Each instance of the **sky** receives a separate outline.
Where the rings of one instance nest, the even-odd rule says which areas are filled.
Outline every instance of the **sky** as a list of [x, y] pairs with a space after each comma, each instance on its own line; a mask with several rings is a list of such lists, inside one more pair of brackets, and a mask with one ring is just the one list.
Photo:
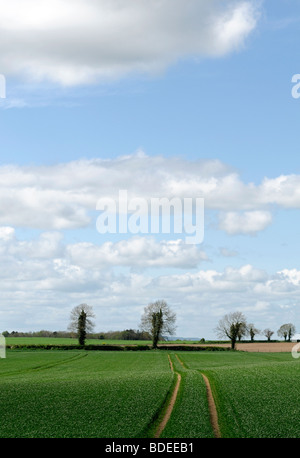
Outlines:
[[[151, 302], [164, 299], [177, 316], [176, 336], [217, 339], [216, 326], [225, 315], [239, 310], [258, 330], [271, 329], [276, 337], [281, 324], [293, 323], [300, 332], [299, 304], [300, 293], [299, 235], [300, 183], [299, 140], [300, 110], [300, 62], [299, 55], [300, 3], [295, 0], [151, 0], [0, 0], [0, 70], [1, 78], [0, 119], [0, 331], [67, 330], [72, 308], [82, 303], [92, 306], [95, 314], [95, 332], [138, 328], [144, 308]], [[193, 214], [192, 221], [203, 237], [188, 244], [188, 227], [175, 231], [172, 217], [169, 230], [151, 231], [150, 222], [155, 219], [150, 203], [155, 199], [183, 202], [204, 202], [204, 213]], [[127, 230], [121, 231], [118, 223], [123, 214], [125, 192], [127, 197]], [[107, 214], [98, 202], [115, 204], [115, 213]], [[142, 218], [149, 220], [148, 232], [141, 225]], [[105, 222], [116, 222], [113, 230]]]

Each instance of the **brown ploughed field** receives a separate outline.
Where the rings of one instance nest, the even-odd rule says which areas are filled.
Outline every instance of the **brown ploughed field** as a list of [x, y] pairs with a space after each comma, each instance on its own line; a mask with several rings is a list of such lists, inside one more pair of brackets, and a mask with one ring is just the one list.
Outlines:
[[[236, 344], [236, 349], [241, 351], [254, 352], [291, 352], [294, 345], [296, 345], [295, 343], [291, 342], [264, 342], [242, 343], [242, 342]], [[214, 346], [219, 346], [230, 347], [230, 345], [228, 344], [217, 344]]]
[[[293, 347], [297, 344], [294, 342], [264, 342], [242, 343], [236, 343], [236, 349], [241, 351], [252, 352], [291, 352]], [[230, 343], [226, 344], [189, 344], [189, 346], [198, 346], [205, 347], [203, 346], [221, 347], [225, 347], [230, 348]], [[172, 344], [168, 344], [168, 346], [172, 347]], [[162, 346], [164, 345], [159, 345]]]
[[242, 350], [250, 352], [291, 352], [293, 347], [297, 344], [290, 342], [274, 342], [259, 343], [254, 342], [252, 343], [241, 343], [237, 344], [237, 350]]

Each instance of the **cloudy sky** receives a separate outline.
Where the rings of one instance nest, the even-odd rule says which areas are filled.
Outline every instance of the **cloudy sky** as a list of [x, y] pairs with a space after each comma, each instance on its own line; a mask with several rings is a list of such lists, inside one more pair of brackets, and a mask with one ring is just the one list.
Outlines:
[[[97, 332], [138, 327], [143, 308], [150, 302], [163, 298], [177, 314], [177, 335], [213, 339], [218, 321], [227, 313], [239, 310], [260, 329], [270, 328], [275, 334], [282, 324], [291, 322], [300, 330], [299, 306], [300, 296], [299, 230], [300, 188], [299, 146], [300, 100], [295, 83], [300, 72], [299, 46], [300, 6], [296, 0], [227, 0], [9, 0], [0, 0], [0, 73], [5, 79], [5, 98], [0, 98], [0, 245], [1, 267], [0, 331], [66, 330], [72, 307], [84, 302], [94, 307]], [[174, 230], [172, 218], [169, 231], [133, 230], [99, 232], [100, 201], [115, 202], [118, 212], [120, 192], [126, 191], [130, 204], [146, 202], [151, 221], [151, 199], [204, 200], [204, 220], [193, 214], [193, 224], [205, 230], [201, 243], [187, 243], [186, 233]], [[141, 229], [141, 219], [136, 218], [135, 227]]]

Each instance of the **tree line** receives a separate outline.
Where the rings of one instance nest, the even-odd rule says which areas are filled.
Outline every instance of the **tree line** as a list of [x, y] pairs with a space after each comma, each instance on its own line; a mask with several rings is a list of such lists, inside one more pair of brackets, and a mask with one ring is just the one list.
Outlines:
[[[215, 330], [220, 338], [228, 338], [231, 342], [231, 348], [234, 349], [237, 341], [239, 341], [245, 336], [249, 335], [252, 343], [256, 334], [260, 334], [264, 335], [269, 342], [274, 333], [275, 332], [267, 328], [261, 331], [255, 327], [253, 323], [247, 323], [246, 318], [242, 312], [237, 311], [226, 315], [219, 321], [218, 325]], [[288, 323], [283, 325], [278, 329], [277, 333], [279, 337], [284, 338], [284, 340], [290, 342], [292, 337], [296, 331], [295, 327], [292, 323]]]
[[[165, 301], [157, 301], [144, 308], [144, 313], [141, 319], [141, 331], [127, 330], [123, 331], [119, 336], [124, 338], [123, 340], [152, 340], [152, 344], [153, 348], [157, 348], [158, 341], [163, 339], [163, 334], [171, 334], [175, 332], [175, 328], [176, 314], [173, 312]], [[95, 324], [92, 319], [95, 317], [92, 307], [86, 304], [80, 304], [72, 309], [70, 319], [69, 330], [73, 333], [77, 334], [79, 345], [84, 345], [88, 332], [90, 336]]]
[[[114, 340], [151, 340], [151, 337], [149, 333], [138, 330], [132, 329], [127, 329], [119, 331], [114, 331], [91, 333], [87, 333], [87, 339]], [[63, 338], [77, 338], [77, 332], [61, 331], [57, 331], [42, 330], [33, 332], [11, 331], [12, 332], [5, 331], [1, 333], [5, 337], [40, 337]]]
[[[140, 325], [141, 330], [128, 329], [121, 331], [112, 331], [104, 333], [93, 333], [95, 315], [92, 307], [86, 304], [81, 304], [73, 308], [70, 315], [70, 323], [67, 331], [43, 331], [29, 333], [12, 331], [11, 333], [5, 331], [1, 334], [5, 337], [77, 337], [80, 345], [84, 346], [87, 338], [92, 339], [141, 340], [152, 340], [152, 347], [157, 348], [158, 342], [167, 334], [174, 335], [176, 327], [176, 315], [164, 300], [159, 300], [149, 304], [145, 307], [141, 318]], [[261, 331], [255, 327], [253, 323], [247, 323], [247, 319], [242, 312], [237, 311], [226, 315], [220, 319], [215, 331], [220, 338], [225, 338], [230, 340], [232, 349], [235, 349], [236, 343], [246, 336], [249, 336], [252, 343], [256, 335], [263, 334], [269, 342], [275, 332], [268, 328]], [[277, 334], [286, 341], [290, 341], [296, 331], [295, 327], [291, 322], [283, 325], [278, 329]]]
[[[176, 315], [164, 300], [159, 300], [149, 304], [145, 308], [140, 322], [141, 334], [151, 338], [153, 348], [157, 348], [159, 340], [163, 340], [163, 335], [174, 335], [176, 327]], [[231, 348], [235, 350], [236, 342], [249, 335], [252, 343], [257, 334], [263, 334], [269, 342], [274, 332], [268, 328], [262, 331], [256, 328], [253, 323], [248, 323], [245, 315], [241, 312], [237, 311], [226, 315], [220, 320], [215, 330], [219, 337], [229, 339], [231, 343]], [[70, 329], [77, 332], [78, 338], [81, 345], [84, 344], [85, 334], [87, 330], [91, 331], [93, 324], [91, 319], [95, 316], [91, 307], [86, 304], [82, 304], [72, 309]], [[292, 323], [288, 323], [281, 326], [277, 332], [280, 337], [283, 337], [285, 341], [290, 341], [296, 331], [295, 327]], [[86, 329], [81, 328], [84, 321]]]

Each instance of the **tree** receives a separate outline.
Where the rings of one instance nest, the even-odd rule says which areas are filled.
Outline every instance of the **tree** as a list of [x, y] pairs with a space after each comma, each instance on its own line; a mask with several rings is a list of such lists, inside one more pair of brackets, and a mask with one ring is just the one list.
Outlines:
[[157, 344], [161, 335], [161, 331], [163, 327], [163, 315], [161, 307], [158, 312], [153, 312], [152, 315], [152, 332], [153, 344], [153, 348], [157, 348]]
[[85, 311], [83, 310], [81, 310], [81, 312], [78, 318], [78, 335], [79, 345], [83, 345], [82, 346], [85, 344], [86, 336], [86, 323], [87, 315]]
[[157, 348], [157, 342], [161, 339], [163, 334], [167, 334], [171, 335], [174, 334], [176, 328], [175, 324], [176, 320], [176, 315], [164, 300], [160, 300], [149, 304], [144, 308], [144, 312], [141, 318], [140, 326], [143, 332], [148, 332], [151, 336], [152, 340], [153, 348]]
[[240, 325], [237, 335], [238, 341], [242, 341], [241, 340], [247, 333], [247, 324], [248, 323], [244, 322]]
[[277, 332], [278, 336], [283, 337], [285, 341], [287, 340], [290, 342], [292, 335], [294, 335], [296, 331], [295, 327], [292, 323], [288, 323], [282, 325]]
[[255, 341], [254, 340], [254, 338], [256, 334], [260, 334], [260, 331], [256, 328], [255, 328], [254, 324], [250, 323], [247, 326], [247, 332], [250, 336], [251, 342]]
[[273, 331], [272, 331], [268, 328], [264, 330], [263, 333], [264, 336], [267, 337], [267, 338], [270, 343], [271, 338], [274, 333]]
[[136, 336], [136, 332], [132, 329], [127, 329], [121, 332], [121, 340], [135, 340]]
[[216, 329], [217, 334], [221, 338], [226, 337], [230, 339], [231, 343], [231, 349], [235, 349], [236, 342], [240, 335], [244, 334], [246, 327], [246, 319], [242, 312], [237, 311], [226, 315], [220, 320]]
[[91, 318], [95, 317], [92, 307], [86, 304], [80, 304], [72, 309], [70, 317], [70, 322], [69, 329], [77, 334], [79, 345], [84, 345], [86, 339], [87, 333], [92, 331], [94, 327], [94, 323], [92, 322]]

